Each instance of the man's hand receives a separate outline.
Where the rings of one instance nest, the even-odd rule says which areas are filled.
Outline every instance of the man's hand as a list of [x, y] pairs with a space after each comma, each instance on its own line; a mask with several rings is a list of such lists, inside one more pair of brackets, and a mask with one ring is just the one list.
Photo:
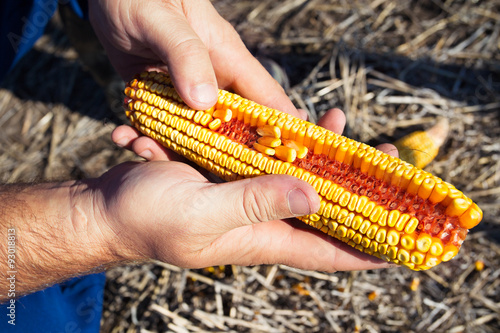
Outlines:
[[264, 105], [297, 115], [295, 108], [279, 85], [249, 52], [232, 26], [220, 16], [208, 0], [189, 1], [185, 0], [152, 0], [146, 1], [124, 0], [89, 0], [91, 22], [111, 61], [123, 78], [127, 80], [137, 73], [149, 68], [166, 71], [171, 74], [176, 88], [183, 100], [194, 109], [209, 109], [216, 101], [218, 88], [230, 89], [243, 96]]
[[[140, 135], [131, 127], [123, 126], [116, 129], [112, 136], [115, 141], [154, 162], [131, 165], [123, 165], [103, 176], [102, 184], [111, 190], [106, 192], [102, 199], [108, 215], [107, 223], [116, 234], [126, 241], [126, 249], [134, 246], [147, 257], [152, 257], [185, 267], [201, 267], [209, 265], [230, 264], [248, 265], [282, 263], [305, 269], [328, 271], [363, 269], [387, 267], [386, 263], [357, 251], [346, 245], [306, 226], [300, 221], [283, 219], [316, 211], [318, 207], [318, 196], [310, 185], [292, 177], [280, 175], [268, 176], [221, 184], [212, 184], [190, 166], [176, 162], [180, 157], [165, 149], [149, 138]], [[320, 120], [319, 125], [340, 132], [344, 129], [345, 118], [341, 110], [333, 109]], [[395, 151], [391, 145], [377, 147], [389, 153]]]

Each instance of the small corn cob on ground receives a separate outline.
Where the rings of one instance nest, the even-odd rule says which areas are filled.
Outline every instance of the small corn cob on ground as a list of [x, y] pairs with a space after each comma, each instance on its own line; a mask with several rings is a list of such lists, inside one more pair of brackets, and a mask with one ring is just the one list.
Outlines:
[[454, 187], [438, 178], [407, 163], [383, 153], [370, 146], [349, 139], [285, 113], [265, 107], [232, 93], [220, 90], [217, 104], [209, 110], [201, 111], [190, 109], [177, 94], [168, 75], [156, 72], [143, 72], [127, 84], [124, 103], [127, 116], [138, 130], [224, 179], [228, 181], [265, 174], [288, 174], [309, 182], [322, 198], [319, 212], [298, 219], [362, 251], [415, 270], [427, 269], [455, 257], [469, 230], [481, 221], [482, 213], [478, 206]]
[[427, 130], [414, 132], [398, 140], [393, 144], [398, 148], [400, 160], [401, 159], [419, 168], [423, 168], [435, 159], [448, 134], [449, 128], [449, 123], [446, 118], [442, 118], [433, 126]]

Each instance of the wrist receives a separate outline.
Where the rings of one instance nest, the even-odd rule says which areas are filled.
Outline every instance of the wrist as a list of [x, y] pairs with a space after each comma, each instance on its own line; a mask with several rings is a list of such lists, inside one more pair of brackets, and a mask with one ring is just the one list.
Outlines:
[[[26, 238], [33, 242], [37, 238], [51, 238], [52, 255], [59, 258], [60, 264], [64, 265], [76, 275], [90, 271], [97, 271], [119, 260], [114, 254], [110, 237], [97, 218], [99, 214], [93, 189], [95, 188], [96, 178], [86, 180], [39, 184], [28, 188], [20, 194], [20, 199], [28, 204], [28, 210], [41, 224], [31, 224]], [[45, 261], [42, 254], [39, 261]], [[46, 245], [40, 241], [39, 246]]]
[[[94, 180], [93, 181], [50, 183], [32, 185], [22, 184], [0, 186], [0, 210], [3, 214], [0, 224], [0, 233], [6, 238], [7, 231], [14, 230], [15, 236], [15, 256], [16, 288], [19, 295], [26, 294], [72, 277], [98, 271], [124, 260], [123, 258], [116, 255], [110, 238], [96, 218], [92, 186]], [[6, 280], [0, 278], [0, 299], [6, 287]], [[5, 255], [7, 251], [0, 251], [0, 260], [6, 264]], [[2, 278], [7, 270], [0, 272]]]
[[111, 223], [113, 219], [111, 218], [106, 204], [105, 191], [106, 182], [102, 178], [90, 179], [75, 182], [68, 188], [70, 200], [71, 222], [75, 236], [84, 241], [91, 254], [103, 265], [112, 265], [122, 262], [144, 260], [145, 258], [136, 251], [132, 241], [126, 238], [127, 230], [120, 230], [115, 227], [116, 223]]

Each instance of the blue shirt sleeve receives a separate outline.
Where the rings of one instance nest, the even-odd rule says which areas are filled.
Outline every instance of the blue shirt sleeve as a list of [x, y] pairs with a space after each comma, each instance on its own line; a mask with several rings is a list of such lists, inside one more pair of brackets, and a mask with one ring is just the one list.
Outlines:
[[87, 2], [82, 0], [81, 5], [78, 0], [5, 0], [0, 2], [0, 82], [5, 76], [15, 65], [33, 46], [43, 33], [47, 25], [57, 8], [58, 4], [69, 5], [81, 18], [87, 18]]
[[0, 305], [0, 332], [17, 332], [21, 333], [40, 332], [53, 333], [62, 332], [99, 333], [105, 281], [105, 273], [100, 273], [71, 279], [65, 282], [35, 293], [19, 298], [13, 302], [9, 301]]

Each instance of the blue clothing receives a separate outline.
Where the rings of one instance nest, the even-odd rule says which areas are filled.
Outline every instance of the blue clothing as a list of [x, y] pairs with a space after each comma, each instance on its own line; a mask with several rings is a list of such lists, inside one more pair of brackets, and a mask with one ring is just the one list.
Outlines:
[[0, 305], [0, 332], [10, 332], [29, 333], [33, 332], [54, 333], [99, 333], [105, 280], [105, 274], [101, 273], [71, 279], [65, 282], [17, 299], [13, 307], [9, 302]]
[[78, 0], [7, 0], [2, 0], [0, 6], [0, 83], [5, 76], [26, 53], [32, 48], [35, 43], [41, 36], [59, 4], [70, 6], [81, 18], [87, 18], [87, 9], [86, 2], [83, 2], [81, 7]]
[[[57, 333], [82, 333], [99, 332], [105, 279], [105, 275], [101, 273], [75, 278], [32, 294], [16, 299], [14, 303], [8, 302], [0, 305], [0, 332], [17, 332], [28, 333], [32, 332]], [[87, 12], [86, 8], [80, 7], [77, 0], [1, 0], [0, 5], [0, 82], [15, 65], [32, 47], [36, 41], [43, 33], [46, 26], [59, 4], [71, 6], [77, 15], [84, 18]]]

